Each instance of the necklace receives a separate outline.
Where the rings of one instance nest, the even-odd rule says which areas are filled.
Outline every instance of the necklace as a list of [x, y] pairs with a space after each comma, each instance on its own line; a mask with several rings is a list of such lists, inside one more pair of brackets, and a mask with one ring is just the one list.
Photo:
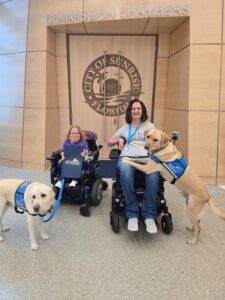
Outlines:
[[142, 121], [139, 121], [138, 125], [137, 126], [132, 133], [131, 128], [131, 124], [128, 124], [128, 135], [127, 144], [131, 144], [130, 143], [132, 140], [134, 136], [139, 129], [142, 123]]

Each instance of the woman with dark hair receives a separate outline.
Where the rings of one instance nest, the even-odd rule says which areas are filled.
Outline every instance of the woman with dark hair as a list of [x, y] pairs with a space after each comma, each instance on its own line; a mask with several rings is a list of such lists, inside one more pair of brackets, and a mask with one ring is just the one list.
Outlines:
[[[125, 197], [126, 205], [125, 210], [128, 221], [128, 230], [133, 231], [138, 231], [138, 222], [140, 212], [134, 189], [134, 175], [137, 170], [133, 167], [121, 161], [123, 157], [147, 157], [148, 155], [145, 145], [144, 131], [149, 130], [155, 126], [152, 123], [148, 121], [148, 117], [146, 108], [143, 102], [136, 98], [131, 100], [127, 108], [125, 119], [127, 123], [123, 126], [108, 140], [107, 145], [110, 147], [117, 143], [121, 152], [117, 167], [120, 171], [120, 181]], [[146, 225], [146, 231], [150, 233], [157, 233], [157, 228], [154, 220], [157, 212], [156, 199], [159, 183], [159, 174], [158, 172], [150, 174], [144, 174], [145, 178], [145, 192], [142, 200], [141, 213]]]

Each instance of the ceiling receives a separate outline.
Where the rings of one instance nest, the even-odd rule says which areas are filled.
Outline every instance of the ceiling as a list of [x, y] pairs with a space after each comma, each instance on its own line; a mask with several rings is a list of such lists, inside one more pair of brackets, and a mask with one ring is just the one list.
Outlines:
[[126, 19], [112, 20], [89, 22], [76, 23], [72, 24], [64, 25], [56, 25], [48, 26], [55, 32], [60, 32], [74, 34], [96, 34], [100, 35], [107, 34], [133, 35], [163, 34], [167, 34], [173, 32], [179, 25], [185, 21], [189, 17], [184, 16], [180, 17], [150, 17], [146, 18]]

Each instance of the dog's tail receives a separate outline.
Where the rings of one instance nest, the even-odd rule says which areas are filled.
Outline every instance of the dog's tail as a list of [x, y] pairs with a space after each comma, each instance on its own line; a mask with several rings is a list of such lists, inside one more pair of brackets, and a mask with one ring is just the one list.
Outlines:
[[212, 199], [211, 197], [208, 202], [211, 208], [215, 215], [216, 215], [223, 220], [225, 220], [225, 211], [223, 211], [217, 207], [217, 206], [213, 200]]

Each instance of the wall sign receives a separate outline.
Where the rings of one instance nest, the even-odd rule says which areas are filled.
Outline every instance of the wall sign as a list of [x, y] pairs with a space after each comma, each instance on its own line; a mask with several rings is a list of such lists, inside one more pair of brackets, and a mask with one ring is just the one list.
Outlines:
[[141, 81], [141, 77], [137, 68], [131, 61], [122, 55], [114, 54], [106, 54], [108, 55], [103, 55], [97, 58], [89, 64], [83, 76], [82, 88], [86, 103], [95, 111], [100, 114], [108, 116], [115, 116], [124, 114], [131, 99], [135, 97], [139, 97], [141, 93], [141, 89], [142, 85]]
[[125, 18], [129, 18], [144, 17], [142, 18], [151, 17], [163, 17], [182, 16], [186, 16], [190, 15], [190, 9], [189, 5], [185, 3], [186, 4], [149, 4], [137, 7], [126, 7], [124, 6], [118, 9], [112, 8], [101, 8], [89, 10], [77, 11], [73, 12], [57, 13], [49, 13], [47, 16], [47, 25], [51, 25], [70, 24], [84, 22], [96, 21], [107, 20], [111, 20]]

